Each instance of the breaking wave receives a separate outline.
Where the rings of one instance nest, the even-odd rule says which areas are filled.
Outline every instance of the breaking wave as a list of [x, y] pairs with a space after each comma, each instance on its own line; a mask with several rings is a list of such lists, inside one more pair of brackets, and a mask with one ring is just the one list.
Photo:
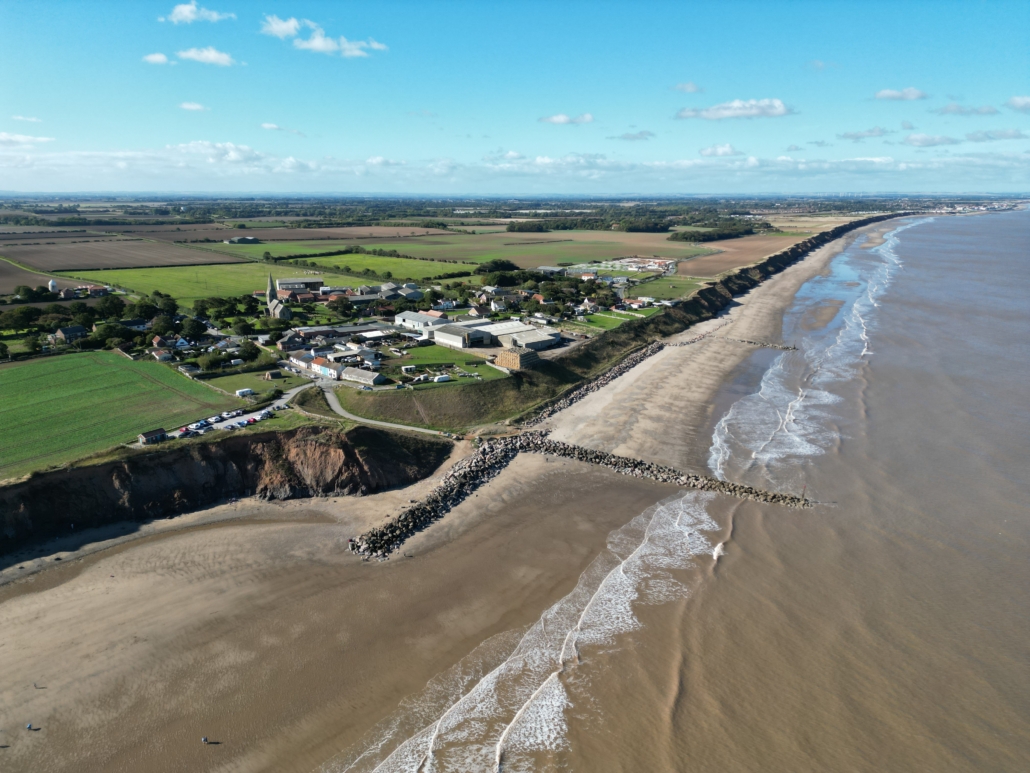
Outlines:
[[829, 275], [812, 279], [797, 295], [797, 310], [827, 298], [844, 302], [833, 322], [820, 331], [801, 331], [798, 310], [785, 320], [785, 329], [797, 334], [799, 350], [783, 352], [765, 372], [757, 391], [735, 402], [715, 427], [708, 465], [715, 476], [755, 485], [796, 487], [799, 481], [789, 479], [798, 474], [800, 460], [821, 455], [841, 438], [832, 406], [842, 401], [832, 388], [852, 380], [870, 352], [870, 334], [879, 300], [903, 265], [895, 251], [898, 233], [931, 219], [923, 219], [900, 226], [886, 235], [883, 245], [862, 251], [860, 239], [833, 262]]
[[634, 613], [634, 604], [659, 604], [687, 595], [688, 589], [673, 572], [691, 567], [696, 557], [711, 555], [714, 547], [704, 533], [718, 528], [705, 511], [712, 494], [691, 491], [683, 497], [657, 505], [609, 535], [607, 547], [586, 569], [574, 590], [547, 610], [536, 623], [525, 630], [492, 638], [446, 673], [434, 678], [420, 694], [405, 701], [395, 714], [372, 730], [355, 749], [322, 766], [323, 773], [351, 773], [437, 771], [534, 770], [533, 754], [563, 749], [567, 743], [565, 710], [569, 705], [566, 684], [582, 661], [584, 647], [611, 648], [619, 636], [641, 627]]

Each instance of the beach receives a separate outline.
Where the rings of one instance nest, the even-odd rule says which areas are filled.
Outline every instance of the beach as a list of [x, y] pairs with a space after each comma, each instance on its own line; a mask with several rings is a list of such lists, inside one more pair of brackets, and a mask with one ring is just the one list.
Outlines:
[[[731, 661], [755, 656], [754, 630], [743, 637], [751, 647], [729, 646], [749, 607], [732, 594], [753, 600], [752, 619], [761, 622], [769, 599], [754, 591], [779, 576], [779, 599], [798, 591], [783, 572], [785, 543], [762, 523], [776, 523], [796, 545], [819, 541], [810, 516], [711, 494], [687, 503], [682, 490], [571, 461], [525, 454], [436, 524], [413, 537], [387, 562], [363, 562], [347, 550], [347, 540], [425, 494], [449, 466], [411, 488], [364, 497], [270, 503], [248, 500], [165, 522], [140, 539], [120, 538], [102, 550], [65, 554], [62, 565], [0, 587], [0, 741], [4, 770], [153, 771], [365, 770], [353, 760], [378, 737], [398, 742], [418, 734], [421, 714], [411, 699], [459, 666], [483, 674], [502, 666], [553, 610], [556, 621], [588, 580], [600, 588], [627, 567], [598, 564], [607, 548], [621, 558], [620, 538], [630, 543], [658, 523], [690, 524], [691, 552], [668, 570], [670, 591], [636, 613], [655, 657], [629, 659], [616, 647], [584, 660], [579, 680], [560, 681], [569, 706], [624, 704], [610, 737], [571, 719], [561, 740], [535, 747], [513, 723], [510, 738], [538, 768], [569, 759], [601, 769], [629, 769], [640, 758], [652, 769], [679, 770], [683, 759], [699, 760], [698, 769], [759, 769], [766, 746], [745, 743], [746, 756], [734, 756], [730, 735], [713, 752], [696, 734], [699, 725], [726, 732], [733, 696], [745, 695], [760, 675]], [[726, 408], [753, 388], [755, 378], [779, 351], [741, 342], [784, 344], [784, 315], [808, 281], [828, 275], [834, 258], [858, 237], [881, 241], [898, 224], [887, 220], [828, 245], [749, 292], [719, 316], [668, 340], [670, 344], [707, 334], [698, 344], [671, 346], [541, 425], [557, 440], [697, 472], [709, 473], [713, 428]], [[814, 575], [805, 587], [813, 607], [832, 605]], [[776, 653], [791, 652], [791, 637], [755, 622], [755, 629], [780, 642]], [[511, 694], [544, 689], [525, 668]], [[797, 495], [795, 480], [772, 477], [759, 482]], [[813, 330], [829, 325], [835, 315], [817, 310], [808, 314]], [[766, 711], [774, 712], [777, 682], [758, 694]], [[615, 675], [599, 691], [586, 676], [595, 672]], [[452, 695], [432, 698], [442, 707], [476, 682], [468, 681]], [[833, 309], [835, 298], [822, 298], [812, 309]], [[790, 770], [793, 747], [776, 757]], [[446, 764], [441, 741], [438, 769], [464, 769]], [[707, 681], [714, 672], [724, 677], [718, 689]], [[854, 761], [846, 756], [818, 758], [844, 764]], [[451, 461], [472, 450], [459, 443]], [[813, 477], [820, 494], [833, 487]], [[640, 748], [654, 741], [654, 757]]]

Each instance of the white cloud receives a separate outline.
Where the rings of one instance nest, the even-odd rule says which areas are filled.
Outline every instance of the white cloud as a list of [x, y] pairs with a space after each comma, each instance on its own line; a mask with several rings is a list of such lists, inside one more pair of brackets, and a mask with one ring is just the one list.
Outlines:
[[915, 129], [915, 126], [911, 122], [907, 121], [903, 121], [901, 125], [902, 130], [911, 131]]
[[676, 114], [676, 118], [684, 119], [693, 118], [700, 118], [708, 120], [717, 120], [743, 118], [776, 117], [788, 115], [794, 112], [779, 99], [739, 100], [739, 99], [702, 109], [682, 109]]
[[959, 144], [959, 140], [945, 136], [921, 134], [912, 134], [905, 138], [904, 143], [911, 146], [918, 147], [932, 147]]
[[1005, 104], [1010, 108], [1022, 112], [1030, 112], [1030, 96], [1012, 96]]
[[881, 100], [909, 101], [925, 99], [929, 96], [924, 92], [913, 87], [908, 87], [901, 90], [884, 89], [877, 92], [875, 98]]
[[795, 144], [791, 144], [787, 149], [786, 148], [787, 152], [795, 152], [803, 150], [801, 147]]
[[236, 15], [232, 13], [223, 13], [209, 10], [198, 6], [196, 0], [191, 0], [190, 3], [176, 5], [167, 17], [159, 17], [159, 21], [168, 21], [177, 25], [182, 23], [190, 24], [196, 21], [204, 21], [215, 22], [226, 19], [235, 19]]
[[[293, 44], [296, 48], [331, 55], [338, 54], [345, 58], [361, 58], [369, 56], [369, 51], [388, 51], [388, 46], [371, 38], [367, 40], [350, 40], [343, 36], [333, 38], [326, 35], [322, 27], [307, 19], [299, 21], [294, 17], [284, 21], [275, 16], [266, 16], [261, 32], [281, 38], [294, 37]], [[307, 39], [297, 37], [301, 26], [309, 28], [311, 32]]]
[[727, 142], [726, 144], [718, 144], [699, 150], [700, 155], [706, 157], [723, 157], [743, 155], [743, 153], [735, 148]]
[[992, 106], [988, 105], [977, 107], [968, 107], [952, 102], [945, 106], [929, 111], [942, 115], [960, 115], [964, 116], [981, 115], [990, 115], [997, 114], [999, 111]]
[[1020, 130], [1016, 129], [1010, 130], [998, 130], [978, 131], [966, 134], [965, 136], [968, 141], [977, 142], [982, 142], [1017, 139], [1026, 139], [1030, 138]]
[[686, 93], [699, 93], [704, 91], [704, 89], [691, 81], [690, 82], [680, 83], [674, 86], [673, 89], [674, 90]]
[[0, 132], [0, 146], [8, 147], [23, 146], [27, 146], [54, 141], [54, 138], [48, 137], [38, 137], [20, 134], [13, 134], [5, 132]]
[[404, 161], [398, 161], [386, 158], [382, 156], [375, 156], [367, 159], [365, 163], [371, 166], [379, 167], [390, 166], [404, 166]]
[[42, 120], [36, 117], [31, 117], [18, 115], [14, 115], [11, 119], [25, 122], [40, 123]]
[[523, 155], [515, 151], [506, 151], [502, 157], [506, 160], [520, 160], [524, 158]]
[[280, 126], [274, 123], [267, 122], [260, 124], [261, 128], [266, 130], [286, 132], [300, 136], [305, 136], [302, 132], [298, 130]]
[[575, 117], [571, 117], [565, 114], [558, 114], [540, 118], [539, 122], [549, 123], [559, 125], [584, 124], [593, 122], [594, 119], [591, 113], [584, 113]]
[[645, 141], [655, 136], [655, 134], [647, 130], [642, 130], [634, 133], [627, 132], [617, 136], [610, 136], [606, 139], [612, 139], [628, 141]]
[[209, 109], [199, 103], [195, 102], [184, 102], [179, 105], [181, 109], [189, 111], [204, 111]]
[[262, 23], [260, 33], [274, 36], [280, 39], [284, 39], [288, 37], [293, 37], [298, 34], [301, 24], [297, 18], [293, 17], [285, 20], [280, 18], [276, 15], [266, 15]]
[[206, 64], [212, 64], [220, 66], [229, 66], [235, 63], [235, 60], [227, 53], [219, 51], [212, 46], [201, 49], [197, 48], [193, 48], [178, 52], [178, 56], [182, 59], [191, 60]]
[[169, 61], [168, 57], [162, 53], [152, 53], [142, 57], [142, 61], [152, 64], [167, 64]]
[[865, 131], [853, 132], [848, 132], [836, 135], [841, 139], [850, 140], [854, 142], [860, 142], [867, 138], [883, 137], [891, 132], [878, 126]]

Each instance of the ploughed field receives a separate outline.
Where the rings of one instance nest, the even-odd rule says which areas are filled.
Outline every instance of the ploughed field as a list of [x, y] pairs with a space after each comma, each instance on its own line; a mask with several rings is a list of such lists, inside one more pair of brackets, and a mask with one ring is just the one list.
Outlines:
[[16, 477], [41, 468], [71, 461], [134, 439], [141, 432], [161, 427], [170, 430], [182, 425], [243, 404], [191, 380], [156, 362], [134, 362], [108, 351], [40, 358], [0, 367], [0, 480]]
[[677, 270], [680, 275], [704, 277], [713, 277], [728, 271], [761, 261], [765, 258], [808, 238], [811, 234], [798, 232], [779, 235], [757, 235], [709, 242], [705, 245], [720, 252], [717, 254], [709, 255], [678, 263]]
[[171, 295], [179, 301], [188, 305], [199, 298], [239, 296], [266, 290], [269, 272], [276, 279], [304, 276], [312, 273], [310, 269], [304, 269], [293, 266], [278, 266], [248, 262], [226, 265], [204, 265], [158, 268], [115, 269], [99, 271], [77, 271], [66, 274], [90, 282], [109, 284], [136, 292], [149, 293], [158, 290]]
[[[24, 285], [34, 288], [41, 286], [46, 286], [52, 277], [25, 270], [5, 260], [0, 260], [0, 296], [12, 293], [17, 286]], [[61, 278], [56, 280], [60, 289], [77, 286], [83, 283], [73, 279]], [[10, 310], [7, 306], [3, 310]]]
[[106, 240], [77, 241], [73, 240], [38, 239], [39, 244], [20, 244], [6, 243], [0, 246], [0, 255], [40, 270], [56, 271], [186, 265], [236, 262], [243, 259], [216, 252], [139, 239], [112, 239]]

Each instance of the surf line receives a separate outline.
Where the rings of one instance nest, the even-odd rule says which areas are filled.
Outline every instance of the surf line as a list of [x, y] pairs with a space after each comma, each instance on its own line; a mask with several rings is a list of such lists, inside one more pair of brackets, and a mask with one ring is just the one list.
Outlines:
[[411, 535], [441, 518], [486, 482], [495, 477], [521, 452], [539, 453], [598, 465], [618, 473], [710, 492], [726, 494], [743, 499], [793, 508], [812, 508], [815, 503], [802, 497], [768, 491], [703, 475], [685, 473], [674, 468], [594, 450], [550, 439], [542, 432], [528, 432], [518, 435], [484, 442], [474, 454], [458, 462], [429, 495], [405, 510], [385, 525], [368, 530], [350, 541], [350, 549], [365, 556], [384, 559], [403, 544]]

